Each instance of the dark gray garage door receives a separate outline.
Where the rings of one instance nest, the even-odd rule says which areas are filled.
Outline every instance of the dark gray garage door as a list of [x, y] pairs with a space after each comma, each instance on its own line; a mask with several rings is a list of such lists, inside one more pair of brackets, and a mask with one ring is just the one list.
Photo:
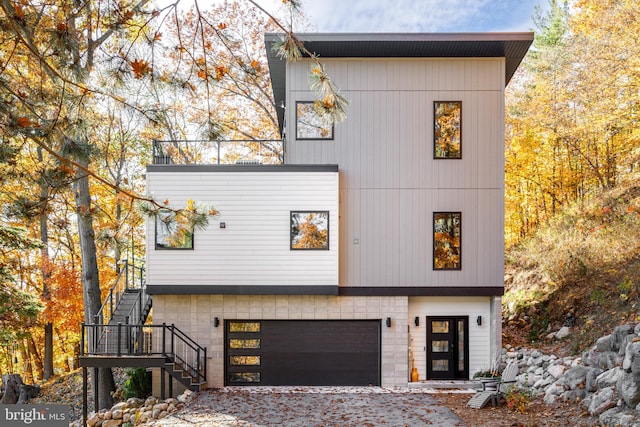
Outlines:
[[297, 321], [273, 320], [251, 321], [230, 320], [225, 322], [226, 361], [225, 366], [225, 384], [230, 385], [380, 385], [380, 320], [303, 320]]

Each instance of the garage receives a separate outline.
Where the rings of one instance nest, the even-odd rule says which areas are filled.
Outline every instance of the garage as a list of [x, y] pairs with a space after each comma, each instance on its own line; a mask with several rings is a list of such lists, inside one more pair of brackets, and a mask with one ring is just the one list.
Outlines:
[[341, 386], [380, 385], [380, 320], [239, 320], [226, 320], [225, 325], [225, 385], [259, 385], [282, 386], [288, 385]]

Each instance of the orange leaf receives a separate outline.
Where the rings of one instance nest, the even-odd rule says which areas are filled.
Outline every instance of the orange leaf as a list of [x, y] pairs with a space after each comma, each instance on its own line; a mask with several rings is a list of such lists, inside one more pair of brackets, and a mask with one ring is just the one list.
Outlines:
[[216, 80], [221, 80], [228, 71], [228, 69], [224, 66], [216, 66], [215, 69], [216, 76], [215, 77]]
[[134, 11], [132, 10], [126, 10], [123, 15], [123, 22], [126, 22], [130, 20], [134, 17]]
[[23, 9], [21, 5], [16, 5], [14, 9], [14, 17], [18, 20], [22, 20], [25, 18], [25, 14]]
[[131, 62], [132, 69], [134, 74], [134, 77], [137, 79], [141, 78], [145, 75], [151, 72], [151, 68], [148, 61], [140, 60], [136, 59]]
[[16, 122], [18, 126], [24, 128], [31, 127], [33, 124], [29, 118], [24, 117], [20, 117], [18, 118], [17, 118]]
[[203, 79], [204, 80], [208, 79], [207, 78], [207, 75], [205, 71], [203, 70], [199, 70], [197, 74], [198, 76], [199, 77]]
[[223, 22], [222, 22], [218, 24], [218, 29], [223, 30], [227, 28], [227, 24]]
[[153, 41], [157, 41], [161, 40], [162, 36], [162, 33], [160, 32], [156, 32], [154, 35]]

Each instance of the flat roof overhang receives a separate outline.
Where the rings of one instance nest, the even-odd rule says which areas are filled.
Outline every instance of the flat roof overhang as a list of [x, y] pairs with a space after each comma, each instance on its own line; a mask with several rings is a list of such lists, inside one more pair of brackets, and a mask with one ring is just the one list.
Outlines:
[[[505, 71], [505, 86], [509, 82], [534, 40], [534, 32], [512, 32], [510, 33], [302, 33], [296, 35], [306, 49], [322, 58], [479, 58], [504, 57], [506, 62]], [[266, 33], [265, 41], [277, 114], [281, 129], [284, 122], [284, 108], [278, 108], [286, 103], [286, 62], [273, 51], [273, 45], [282, 39], [282, 33]]]

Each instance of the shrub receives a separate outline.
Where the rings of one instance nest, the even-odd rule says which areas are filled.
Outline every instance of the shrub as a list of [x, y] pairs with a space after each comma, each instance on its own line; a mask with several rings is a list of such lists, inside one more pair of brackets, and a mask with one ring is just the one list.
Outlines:
[[507, 394], [505, 398], [507, 406], [512, 411], [523, 414], [527, 413], [528, 407], [532, 400], [532, 397], [530, 392], [526, 390], [513, 387]]
[[151, 395], [151, 373], [144, 368], [140, 367], [141, 368], [129, 368], [125, 371], [130, 377], [124, 382], [124, 400], [133, 397], [144, 398]]

